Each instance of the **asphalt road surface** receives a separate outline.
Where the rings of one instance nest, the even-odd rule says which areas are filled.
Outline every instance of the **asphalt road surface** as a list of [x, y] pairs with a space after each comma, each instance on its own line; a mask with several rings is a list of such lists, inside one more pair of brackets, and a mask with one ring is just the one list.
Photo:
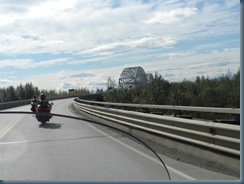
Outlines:
[[[147, 180], [160, 181], [169, 179], [167, 172], [163, 165], [156, 159], [155, 155], [141, 145], [124, 135], [110, 129], [91, 124], [85, 121], [53, 116], [45, 125], [41, 125], [36, 119], [34, 114], [0, 114], [0, 180], [7, 180], [62, 181], [143, 181]], [[189, 164], [182, 163], [160, 155], [166, 165], [172, 180], [239, 180], [238, 178], [208, 171]], [[73, 99], [55, 100], [52, 113], [75, 116], [70, 107]], [[18, 107], [5, 110], [3, 111], [21, 111], [30, 112], [30, 105]]]

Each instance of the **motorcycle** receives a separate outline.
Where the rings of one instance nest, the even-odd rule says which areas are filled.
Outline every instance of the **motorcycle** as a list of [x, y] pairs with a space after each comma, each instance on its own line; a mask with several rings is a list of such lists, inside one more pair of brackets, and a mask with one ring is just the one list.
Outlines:
[[32, 101], [31, 104], [31, 111], [35, 113], [36, 111], [37, 113], [37, 105], [38, 105], [37, 101], [35, 102]]
[[36, 114], [35, 116], [38, 122], [41, 122], [41, 124], [44, 124], [52, 118], [52, 115], [50, 113], [53, 105], [52, 101], [51, 103], [42, 103], [37, 105], [36, 110]]

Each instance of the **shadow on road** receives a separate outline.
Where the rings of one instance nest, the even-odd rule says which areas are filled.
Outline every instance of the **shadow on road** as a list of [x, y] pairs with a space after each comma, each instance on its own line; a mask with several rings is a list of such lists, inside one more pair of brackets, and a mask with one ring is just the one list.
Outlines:
[[62, 127], [62, 125], [57, 123], [48, 123], [48, 122], [44, 124], [40, 124], [39, 127], [41, 128], [54, 129], [58, 129]]

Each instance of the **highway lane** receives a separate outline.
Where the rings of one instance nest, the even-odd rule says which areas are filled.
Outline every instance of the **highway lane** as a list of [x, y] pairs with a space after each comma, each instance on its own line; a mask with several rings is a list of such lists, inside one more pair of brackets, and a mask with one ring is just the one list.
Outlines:
[[[116, 136], [117, 138], [121, 135], [109, 130], [105, 134], [97, 130], [83, 121], [58, 117], [54, 117], [45, 125], [40, 125], [32, 114], [28, 115], [24, 114], [8, 115], [10, 114], [1, 114], [1, 122], [2, 126], [6, 126], [0, 136], [0, 178], [4, 180], [46, 180], [51, 181], [72, 180], [87, 180], [91, 181], [98, 180], [127, 180], [131, 181], [136, 180], [161, 180], [168, 179], [167, 174], [159, 163], [153, 160], [145, 154], [139, 154], [134, 150], [122, 144], [118, 144], [111, 136]], [[53, 112], [66, 115], [70, 114], [68, 106], [72, 100], [67, 100], [54, 101]], [[11, 109], [11, 111], [29, 111], [29, 106], [24, 106]], [[109, 132], [110, 136], [106, 136]]]
[[[0, 133], [0, 179], [7, 179], [42, 180], [134, 180], [154, 180], [167, 179], [166, 171], [153, 161], [142, 153], [136, 151], [130, 147], [118, 142], [122, 137], [106, 129], [93, 126], [82, 121], [74, 120], [69, 120], [62, 118], [54, 117], [44, 126], [40, 126], [33, 115], [24, 115], [16, 114], [15, 116], [5, 115], [3, 119], [1, 114]], [[197, 179], [204, 180], [236, 180], [237, 178], [205, 170], [194, 166], [170, 159], [162, 155], [161, 156], [167, 165], [173, 180], [193, 180]], [[72, 101], [71, 99], [55, 100], [52, 112], [60, 114], [73, 116], [73, 112], [69, 107]], [[29, 112], [30, 106], [15, 107], [7, 111], [25, 111]], [[107, 134], [114, 135], [108, 138]], [[134, 147], [134, 143], [131, 143], [132, 147]], [[146, 155], [150, 154], [147, 151]]]

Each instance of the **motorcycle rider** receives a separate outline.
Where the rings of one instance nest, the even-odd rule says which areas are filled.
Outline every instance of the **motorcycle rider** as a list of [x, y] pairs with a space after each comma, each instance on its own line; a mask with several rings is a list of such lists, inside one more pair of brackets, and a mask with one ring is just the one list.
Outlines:
[[[42, 124], [46, 123], [46, 121], [49, 121], [52, 117], [52, 115], [50, 113], [52, 105], [52, 103], [50, 104], [48, 100], [47, 100], [45, 95], [42, 93], [41, 92], [40, 97], [38, 101], [37, 111], [38, 113], [36, 115], [36, 119], [40, 122], [42, 122]], [[49, 114], [47, 115], [39, 114], [39, 112], [44, 112]]]
[[50, 105], [48, 100], [47, 100], [45, 95], [42, 93], [40, 95], [40, 100], [39, 98], [38, 104], [43, 105]]
[[38, 100], [36, 96], [37, 95], [34, 95], [31, 101], [31, 102], [36, 103], [38, 102]]
[[31, 101], [31, 111], [35, 112], [36, 111], [36, 107], [38, 103], [38, 99], [37, 99], [36, 95], [34, 95]]

